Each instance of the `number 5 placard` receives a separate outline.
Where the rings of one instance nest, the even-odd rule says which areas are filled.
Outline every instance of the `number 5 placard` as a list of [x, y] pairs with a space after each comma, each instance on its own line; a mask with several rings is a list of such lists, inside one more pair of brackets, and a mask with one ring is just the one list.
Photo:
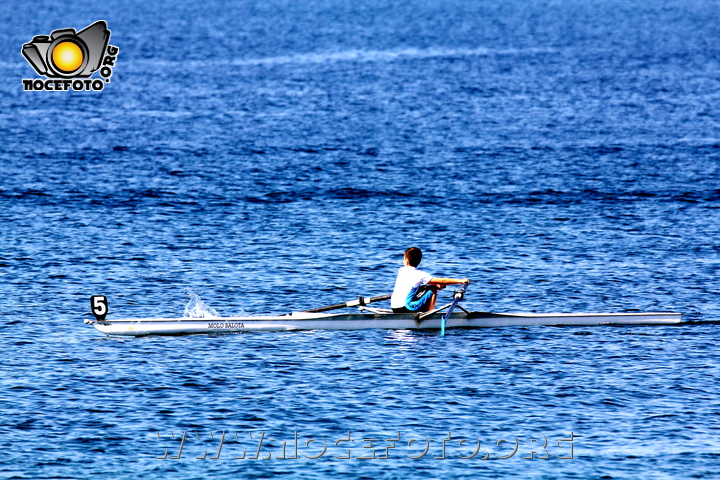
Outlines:
[[97, 321], [103, 321], [107, 315], [108, 311], [108, 304], [106, 296], [96, 295], [91, 297], [90, 301], [91, 305], [91, 310]]

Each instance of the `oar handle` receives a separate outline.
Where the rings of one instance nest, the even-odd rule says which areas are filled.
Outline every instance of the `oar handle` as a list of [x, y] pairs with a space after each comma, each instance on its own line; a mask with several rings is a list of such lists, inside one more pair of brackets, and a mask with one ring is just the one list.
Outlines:
[[306, 310], [302, 312], [310, 313], [317, 313], [337, 309], [349, 307], [362, 306], [375, 302], [390, 299], [392, 295], [382, 295], [384, 296], [370, 297], [365, 297], [361, 296], [357, 299], [342, 303]]

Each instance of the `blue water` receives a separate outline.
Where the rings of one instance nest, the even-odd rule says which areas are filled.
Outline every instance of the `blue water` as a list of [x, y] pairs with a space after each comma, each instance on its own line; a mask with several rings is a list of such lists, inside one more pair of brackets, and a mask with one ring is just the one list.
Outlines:
[[[718, 279], [720, 275], [720, 13], [718, 1], [443, 1], [163, 2], [71, 1], [3, 2], [0, 47], [0, 364], [0, 476], [11, 478], [266, 478], [280, 475], [295, 478], [720, 478], [720, 388]], [[452, 330], [443, 340], [436, 332], [385, 331], [276, 333], [122, 339], [105, 337], [88, 325], [90, 295], [107, 295], [112, 318], [215, 313], [225, 316], [283, 313], [391, 291], [404, 248], [423, 248], [423, 269], [438, 275], [472, 278], [466, 308], [494, 312], [679, 311], [688, 323], [672, 326]], [[102, 92], [23, 92], [21, 79], [38, 77], [20, 54], [21, 44], [59, 28], [80, 28], [105, 19], [120, 51], [111, 81]], [[289, 454], [297, 431], [300, 459], [281, 459], [283, 441]], [[401, 434], [387, 459], [355, 459], [384, 452]], [[262, 435], [260, 459], [251, 459]]]

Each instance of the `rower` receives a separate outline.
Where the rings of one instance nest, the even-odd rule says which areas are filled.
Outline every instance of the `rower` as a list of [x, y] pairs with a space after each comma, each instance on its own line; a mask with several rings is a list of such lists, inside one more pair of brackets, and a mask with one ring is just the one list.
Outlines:
[[416, 247], [405, 249], [403, 265], [399, 270], [393, 293], [391, 297], [391, 307], [394, 313], [404, 313], [425, 312], [434, 309], [437, 296], [437, 291], [449, 285], [471, 283], [467, 278], [462, 279], [434, 277], [426, 272], [417, 269], [422, 259], [422, 251]]

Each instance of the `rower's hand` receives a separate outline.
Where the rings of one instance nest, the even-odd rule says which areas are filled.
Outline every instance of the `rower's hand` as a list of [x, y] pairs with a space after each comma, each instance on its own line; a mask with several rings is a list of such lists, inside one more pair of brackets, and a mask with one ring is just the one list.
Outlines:
[[471, 283], [469, 279], [467, 278], [463, 279], [462, 279], [460, 283], [465, 283], [469, 284]]

